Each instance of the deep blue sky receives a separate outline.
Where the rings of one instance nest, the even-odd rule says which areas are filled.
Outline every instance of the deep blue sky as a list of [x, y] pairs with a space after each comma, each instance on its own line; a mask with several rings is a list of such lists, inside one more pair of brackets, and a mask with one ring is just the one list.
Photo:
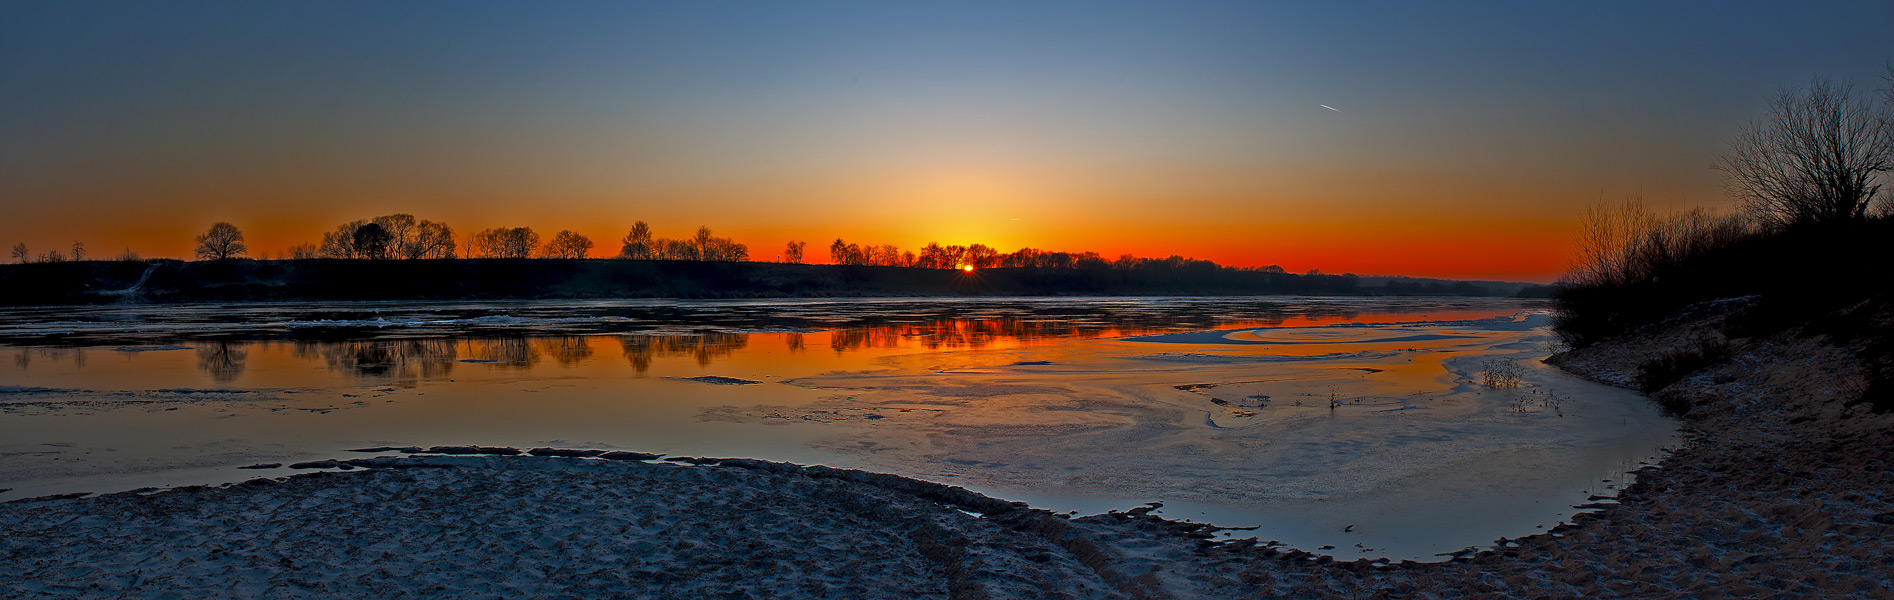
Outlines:
[[[1202, 256], [1228, 263], [1382, 272], [1548, 277], [1564, 248], [1531, 241], [1565, 233], [1588, 203], [1638, 194], [1659, 205], [1724, 204], [1711, 163], [1730, 136], [1779, 89], [1824, 75], [1876, 89], [1894, 52], [1894, 3], [1112, 3], [903, 3], [63, 2], [0, 2], [0, 200], [7, 208], [0, 241], [138, 248], [149, 254], [181, 254], [191, 233], [215, 219], [238, 222], [265, 252], [312, 239], [335, 223], [396, 211], [449, 221], [464, 233], [500, 225], [570, 228], [611, 241], [636, 218], [651, 221], [661, 235], [681, 235], [704, 223], [769, 255], [785, 240], [836, 237], [912, 246], [929, 241]], [[1389, 262], [1350, 248], [1396, 243], [1429, 248], [1438, 261]], [[1474, 264], [1493, 245], [1525, 244], [1515, 257]]]

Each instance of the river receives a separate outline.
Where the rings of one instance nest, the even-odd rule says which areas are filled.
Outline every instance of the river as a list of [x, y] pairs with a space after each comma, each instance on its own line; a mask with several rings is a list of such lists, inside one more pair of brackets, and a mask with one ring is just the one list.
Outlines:
[[1438, 553], [1543, 531], [1625, 484], [1630, 472], [1679, 442], [1677, 424], [1636, 393], [1578, 380], [1538, 362], [1555, 347], [1544, 302], [1508, 299], [1247, 297], [1243, 298], [930, 298], [709, 301], [660, 300], [146, 305], [0, 309], [0, 489], [0, 500], [51, 494], [227, 482], [295, 472], [286, 467], [243, 469], [237, 467], [351, 456], [360, 447], [458, 445], [624, 449], [673, 455], [753, 458], [874, 470], [959, 485], [1056, 511], [1088, 514], [1162, 502], [1158, 515], [1245, 528], [1224, 535], [1276, 541], [1340, 558], [1440, 559]]

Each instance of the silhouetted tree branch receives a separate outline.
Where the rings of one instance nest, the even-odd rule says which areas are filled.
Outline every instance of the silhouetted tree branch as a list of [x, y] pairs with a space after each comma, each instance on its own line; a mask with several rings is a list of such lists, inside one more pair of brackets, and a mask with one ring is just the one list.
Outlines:
[[374, 260], [389, 259], [394, 239], [393, 233], [377, 222], [369, 222], [355, 229], [351, 237], [351, 245], [355, 256], [362, 258]]
[[378, 217], [365, 221], [355, 221], [339, 225], [334, 231], [324, 234], [321, 244], [313, 248], [293, 247], [289, 251], [292, 258], [426, 259], [431, 258], [455, 258], [457, 249], [452, 228], [443, 223], [416, 219], [413, 215], [398, 213]]
[[528, 258], [539, 244], [539, 235], [527, 226], [516, 228], [495, 228], [482, 231], [474, 235], [471, 245], [473, 252], [481, 256], [492, 258]]
[[567, 259], [579, 259], [584, 258], [594, 244], [589, 238], [570, 230], [560, 230], [547, 244], [543, 251], [543, 256], [548, 258]]
[[422, 220], [417, 224], [414, 236], [401, 247], [400, 253], [403, 258], [412, 259], [449, 259], [456, 258], [457, 246], [453, 229], [444, 223]]
[[866, 264], [866, 257], [864, 252], [858, 244], [851, 244], [838, 237], [830, 246], [831, 259], [834, 264], [847, 265], [861, 265]]
[[620, 258], [639, 260], [648, 260], [654, 258], [656, 251], [648, 224], [643, 221], [636, 221], [623, 240], [620, 254]]
[[1772, 103], [1769, 115], [1741, 133], [1716, 166], [1729, 175], [1729, 187], [1749, 213], [1761, 223], [1777, 228], [1800, 223], [1842, 222], [1862, 219], [1880, 187], [1876, 178], [1894, 167], [1894, 116], [1887, 105], [1855, 100], [1851, 86], [1817, 78], [1807, 89], [1783, 91]]
[[195, 256], [201, 260], [227, 260], [243, 254], [247, 251], [242, 233], [232, 224], [225, 222], [219, 222], [212, 225], [206, 233], [195, 238], [196, 243]]

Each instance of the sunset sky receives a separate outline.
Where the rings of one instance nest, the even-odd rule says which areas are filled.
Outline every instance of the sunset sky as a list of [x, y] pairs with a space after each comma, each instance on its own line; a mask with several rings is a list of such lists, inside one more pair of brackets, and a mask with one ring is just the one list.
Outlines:
[[451, 224], [462, 236], [497, 225], [579, 230], [599, 243], [594, 256], [610, 256], [633, 220], [647, 220], [659, 236], [684, 237], [703, 224], [750, 246], [753, 259], [774, 260], [786, 240], [805, 240], [818, 261], [833, 238], [914, 248], [928, 242], [1207, 258], [1224, 264], [1372, 274], [1549, 281], [1565, 268], [1570, 239], [1587, 204], [1639, 195], [1657, 207], [1727, 206], [1714, 156], [1778, 89], [1824, 75], [1877, 92], [1894, 46], [1894, 3], [1475, 3], [859, 2], [7, 2], [0, 2], [0, 244], [27, 243], [35, 252], [83, 241], [96, 258], [130, 248], [146, 256], [186, 256], [192, 236], [224, 220], [246, 232], [252, 251], [273, 255], [347, 221], [400, 211]]

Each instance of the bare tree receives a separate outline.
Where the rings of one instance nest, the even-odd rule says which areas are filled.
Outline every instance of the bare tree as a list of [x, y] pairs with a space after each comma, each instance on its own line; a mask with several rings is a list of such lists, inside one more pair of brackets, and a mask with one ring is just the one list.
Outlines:
[[747, 245], [736, 242], [732, 238], [715, 237], [710, 240], [703, 259], [709, 261], [742, 262], [749, 258]]
[[413, 237], [400, 248], [400, 257], [407, 259], [450, 259], [456, 257], [457, 246], [452, 228], [444, 223], [422, 220], [417, 225]]
[[14, 244], [11, 250], [11, 257], [20, 263], [25, 263], [30, 257], [30, 251], [24, 242]]
[[620, 258], [639, 260], [648, 260], [654, 258], [656, 251], [648, 224], [643, 221], [636, 221], [622, 242]]
[[539, 235], [527, 226], [516, 228], [495, 228], [482, 231], [473, 236], [472, 251], [484, 257], [497, 258], [527, 258], [539, 244]]
[[942, 252], [943, 265], [939, 268], [954, 269], [959, 269], [966, 265], [964, 258], [967, 251], [966, 246], [954, 245], [943, 247]]
[[70, 249], [70, 253], [74, 261], [83, 261], [86, 253], [83, 243], [80, 241], [74, 241]]
[[868, 258], [869, 264], [884, 266], [899, 266], [901, 261], [901, 251], [898, 247], [891, 244], [883, 244], [864, 248], [864, 252], [870, 254]]
[[141, 261], [140, 255], [136, 252], [128, 247], [126, 247], [114, 260], [121, 262], [137, 262]]
[[999, 264], [999, 253], [994, 249], [983, 244], [976, 243], [968, 246], [964, 256], [964, 262], [969, 265], [981, 269], [993, 268]]
[[418, 237], [418, 225], [417, 220], [412, 214], [398, 213], [374, 218], [372, 222], [382, 228], [388, 235], [388, 253], [390, 258], [408, 258], [407, 254]]
[[512, 228], [501, 228], [497, 243], [493, 245], [494, 251], [494, 256], [505, 258], [527, 258], [530, 254], [531, 250], [538, 246], [540, 237], [536, 232], [526, 227], [516, 227]]
[[324, 233], [322, 241], [317, 252], [321, 257], [342, 259], [351, 258], [358, 258], [354, 243], [355, 231], [368, 223], [360, 220], [339, 225], [335, 231]]
[[1751, 216], [1769, 227], [1861, 220], [1880, 187], [1878, 177], [1894, 167], [1894, 114], [1888, 105], [1856, 100], [1851, 86], [1817, 78], [1805, 89], [1784, 90], [1773, 102], [1768, 115], [1742, 132], [1716, 166], [1728, 175], [1728, 186]]
[[831, 259], [834, 264], [849, 264], [848, 257], [849, 259], [848, 244], [841, 238], [837, 238], [830, 246]]
[[736, 242], [730, 238], [714, 236], [708, 227], [700, 227], [693, 238], [684, 242], [690, 249], [692, 257], [677, 257], [688, 260], [715, 261], [743, 261], [748, 259], [748, 250], [746, 245]]
[[847, 243], [838, 237], [831, 245], [830, 250], [833, 263], [844, 265], [862, 265], [867, 264], [867, 252], [858, 244]]
[[[302, 257], [386, 259], [410, 259], [452, 258], [456, 256], [457, 246], [452, 228], [443, 223], [417, 219], [411, 214], [399, 213], [341, 224], [333, 232], [325, 233], [320, 245], [311, 249], [313, 253]], [[291, 258], [298, 257], [294, 253], [301, 247], [291, 249]]]
[[287, 249], [286, 258], [294, 260], [314, 259], [320, 256], [316, 245], [312, 244], [300, 244]]
[[243, 241], [243, 234], [233, 225], [226, 222], [219, 222], [212, 225], [206, 233], [195, 238], [196, 245], [195, 254], [199, 260], [228, 260], [245, 253], [247, 249]]
[[542, 251], [542, 255], [548, 258], [569, 259], [579, 259], [584, 258], [594, 244], [589, 238], [570, 230], [561, 230], [555, 234]]
[[660, 238], [653, 242], [654, 251], [653, 258], [661, 260], [675, 260], [696, 261], [701, 260], [701, 256], [698, 252], [698, 248], [689, 241], [664, 238]]
[[692, 240], [689, 241], [695, 249], [700, 260], [718, 260], [711, 257], [714, 237], [711, 230], [706, 226], [700, 226]]
[[930, 242], [921, 248], [917, 258], [916, 266], [923, 268], [949, 268], [945, 254], [945, 249], [939, 244], [935, 242]]
[[804, 254], [806, 243], [799, 241], [790, 241], [786, 244], [783, 256], [783, 261], [792, 264], [801, 264], [804, 260]]
[[351, 245], [355, 256], [375, 260], [384, 260], [390, 258], [394, 241], [394, 234], [378, 222], [370, 222], [355, 229], [351, 237]]

